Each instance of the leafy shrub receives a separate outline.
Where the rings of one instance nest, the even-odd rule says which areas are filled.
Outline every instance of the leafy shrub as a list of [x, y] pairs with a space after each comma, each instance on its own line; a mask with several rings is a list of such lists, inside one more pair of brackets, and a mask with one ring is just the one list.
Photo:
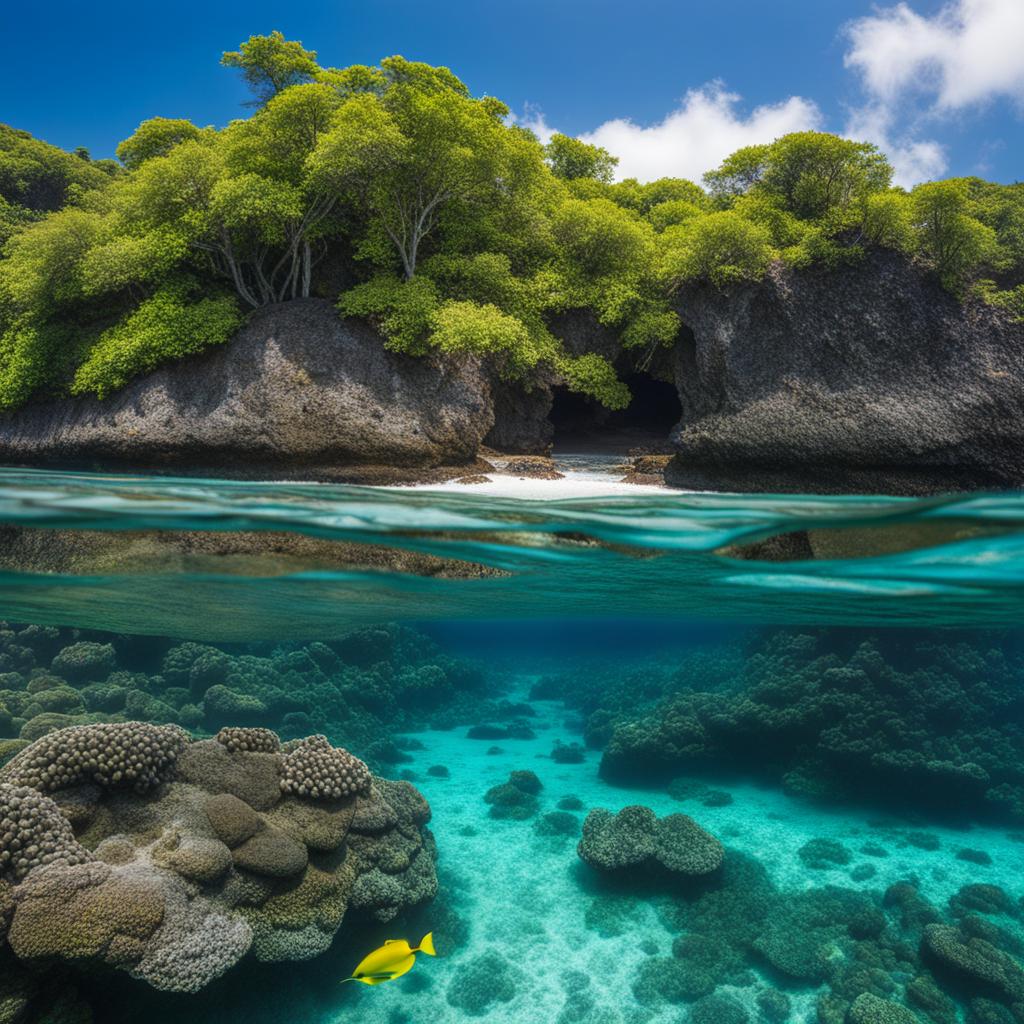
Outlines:
[[117, 325], [103, 332], [76, 373], [71, 388], [73, 394], [92, 392], [102, 398], [123, 387], [134, 377], [152, 370], [163, 363], [202, 351], [207, 348], [227, 341], [243, 322], [237, 302], [231, 295], [192, 299], [193, 283], [186, 280], [175, 280], [165, 284]]
[[370, 319], [385, 335], [385, 346], [391, 350], [415, 355], [424, 354], [428, 349], [426, 337], [431, 325], [431, 319], [440, 301], [437, 289], [432, 280], [422, 275], [406, 281], [389, 274], [379, 274], [370, 280], [347, 291], [340, 296], [337, 307], [344, 316], [362, 317]]
[[665, 255], [665, 271], [668, 278], [676, 284], [690, 280], [708, 280], [718, 287], [745, 280], [758, 280], [766, 271], [774, 254], [768, 229], [731, 211], [719, 211], [666, 232], [667, 251]]
[[577, 357], [563, 356], [556, 361], [556, 367], [566, 380], [566, 384], [571, 390], [592, 396], [610, 409], [624, 409], [630, 404], [631, 394], [627, 386], [619, 380], [612, 365], [601, 356], [595, 353], [587, 353]]
[[438, 308], [431, 317], [432, 334], [430, 340], [432, 345], [445, 354], [465, 352], [481, 355], [498, 355], [504, 358], [513, 376], [537, 364], [537, 355], [533, 350], [529, 331], [519, 319], [504, 313], [492, 304], [480, 304], [470, 301], [448, 301]]

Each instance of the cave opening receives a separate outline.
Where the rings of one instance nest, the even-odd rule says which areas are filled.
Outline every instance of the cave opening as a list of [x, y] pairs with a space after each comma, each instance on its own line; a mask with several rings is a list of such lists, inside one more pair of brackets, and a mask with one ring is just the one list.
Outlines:
[[615, 411], [608, 409], [595, 400], [571, 391], [565, 386], [553, 388], [553, 403], [549, 418], [554, 431], [553, 440], [555, 449], [564, 452], [627, 452], [633, 448], [668, 452], [668, 436], [683, 414], [675, 385], [642, 372], [636, 372], [623, 377], [633, 396], [628, 408]]

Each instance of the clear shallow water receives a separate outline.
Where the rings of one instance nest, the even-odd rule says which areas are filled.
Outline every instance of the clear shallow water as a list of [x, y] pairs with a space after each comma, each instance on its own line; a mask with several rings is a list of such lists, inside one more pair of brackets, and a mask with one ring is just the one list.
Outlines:
[[[0, 522], [37, 531], [88, 531], [108, 538], [103, 557], [51, 562], [60, 540], [41, 542], [43, 552], [0, 573], [0, 601], [11, 618], [215, 640], [272, 638], [282, 635], [322, 638], [372, 621], [566, 616], [704, 617], [748, 622], [954, 625], [1013, 624], [1019, 621], [1024, 593], [1024, 494], [974, 495], [927, 499], [658, 493], [537, 501], [442, 491], [121, 477], [6, 470], [0, 473]], [[263, 533], [357, 545], [338, 565], [318, 558], [263, 557], [181, 550], [162, 540], [171, 530], [224, 534]], [[752, 546], [778, 536], [798, 543], [785, 562], [739, 557]], [[422, 560], [413, 571], [390, 571], [384, 549]]]
[[[64, 714], [179, 722], [201, 737], [229, 722], [201, 692], [175, 690], [160, 668], [180, 640], [213, 643], [237, 665], [227, 679], [238, 695], [264, 701], [243, 723], [275, 728], [285, 739], [321, 731], [388, 777], [408, 777], [430, 802], [442, 889], [435, 902], [386, 925], [346, 924], [331, 950], [308, 963], [240, 966], [197, 996], [159, 996], [119, 976], [80, 976], [97, 1021], [170, 1020], [395, 1024], [483, 1019], [508, 1024], [750, 1024], [780, 1020], [841, 1024], [856, 997], [867, 992], [905, 1007], [922, 1024], [976, 1023], [983, 993], [949, 979], [919, 951], [924, 920], [985, 935], [1011, 960], [1024, 964], [1024, 645], [1020, 629], [1024, 580], [1024, 495], [974, 495], [931, 499], [687, 494], [616, 486], [615, 461], [587, 457], [565, 465], [567, 481], [506, 481], [497, 488], [389, 489], [13, 471], [0, 473], [0, 620], [63, 626], [62, 641], [111, 642], [142, 697], [98, 712], [103, 680], [75, 680]], [[681, 888], [639, 876], [609, 881], [582, 863], [575, 849], [588, 811], [633, 806], [690, 815], [726, 847], [726, 878]], [[374, 944], [436, 931], [442, 956], [377, 989], [336, 984]], [[486, 794], [521, 769], [536, 772], [543, 789], [522, 819], [496, 819]], [[376, 668], [351, 658], [351, 630], [397, 622], [414, 626]], [[325, 640], [348, 667], [326, 679], [282, 667]], [[513, 720], [529, 726], [530, 738], [471, 739], [469, 727]], [[964, 886], [999, 886], [1006, 905], [965, 911]], [[39, 722], [40, 708], [12, 694], [10, 736]], [[933, 915], [916, 918], [899, 903], [908, 882]], [[914, 994], [922, 977], [946, 999], [928, 1010]], [[579, 764], [552, 760], [555, 743], [582, 745]], [[765, 992], [785, 996], [786, 1016], [767, 1015]], [[352, 699], [362, 685], [380, 694], [363, 706]], [[52, 669], [39, 649], [37, 675]]]

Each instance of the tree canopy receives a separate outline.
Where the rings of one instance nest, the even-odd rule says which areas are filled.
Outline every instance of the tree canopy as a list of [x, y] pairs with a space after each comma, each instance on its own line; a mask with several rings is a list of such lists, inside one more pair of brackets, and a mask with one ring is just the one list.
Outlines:
[[679, 178], [614, 180], [617, 158], [601, 148], [556, 133], [545, 146], [494, 97], [475, 96], [451, 70], [391, 56], [374, 66], [321, 68], [315, 52], [277, 32], [249, 38], [221, 62], [240, 71], [255, 95], [254, 110], [220, 129], [162, 116], [145, 120], [117, 149], [118, 161], [92, 161], [84, 151], [67, 152], [0, 125], [0, 408], [10, 408], [39, 395], [93, 392], [103, 397], [158, 364], [228, 340], [251, 309], [312, 295], [333, 299], [341, 315], [369, 318], [393, 350], [442, 358], [481, 357], [513, 380], [542, 365], [574, 389], [615, 408], [628, 403], [629, 392], [603, 354], [568, 348], [555, 329], [564, 313], [581, 309], [620, 338], [625, 371], [677, 337], [679, 296], [688, 287], [730, 288], [761, 278], [772, 264], [843, 266], [873, 246], [901, 251], [959, 296], [970, 291], [1024, 316], [1024, 185], [1002, 186], [971, 178], [926, 184], [908, 192], [891, 186], [892, 168], [875, 146], [820, 132], [797, 133], [735, 152], [697, 183]]

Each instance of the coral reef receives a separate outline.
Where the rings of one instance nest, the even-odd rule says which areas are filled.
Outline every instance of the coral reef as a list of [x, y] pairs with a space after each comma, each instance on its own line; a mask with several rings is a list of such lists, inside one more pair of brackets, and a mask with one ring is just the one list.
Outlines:
[[775, 777], [793, 794], [830, 800], [861, 796], [891, 800], [905, 798], [919, 807], [930, 798], [940, 802], [943, 810], [1024, 820], [1024, 737], [1017, 724], [1024, 705], [1024, 654], [992, 635], [948, 636], [941, 642], [919, 632], [892, 630], [866, 639], [864, 632], [835, 629], [802, 633], [776, 631], [754, 638], [742, 659], [734, 647], [633, 667], [627, 672], [581, 672], [540, 680], [533, 693], [538, 696], [563, 699], [586, 715], [585, 735], [590, 746], [604, 747], [601, 774], [613, 782], [662, 775], [666, 780], [689, 772], [728, 768]]
[[[640, 1005], [658, 1012], [673, 1004], [690, 1004], [680, 1020], [718, 1022], [752, 1020], [747, 1009], [728, 992], [728, 986], [759, 987], [755, 999], [760, 1019], [771, 1024], [793, 1019], [816, 1020], [821, 1024], [980, 1024], [1007, 1024], [1024, 1019], [1024, 946], [1019, 929], [1024, 911], [1002, 888], [988, 884], [966, 885], [951, 898], [947, 912], [929, 903], [912, 882], [901, 882], [882, 893], [829, 885], [795, 891], [775, 888], [761, 864], [736, 850], [728, 850], [719, 871], [699, 884], [652, 897], [665, 924], [679, 931], [669, 957], [655, 947], [641, 963], [631, 990]], [[634, 908], [651, 890], [643, 884], [649, 875], [651, 859], [629, 859], [639, 843], [651, 850], [651, 818], [642, 808], [627, 808], [619, 817], [597, 818], [598, 835], [584, 827], [584, 844], [601, 849], [603, 864], [612, 863], [627, 885], [598, 890], [585, 914], [587, 926], [608, 937], [635, 932]], [[793, 998], [813, 991], [816, 1006], [808, 1016], [793, 1016]], [[970, 1007], [962, 1018], [958, 1006]]]
[[[488, 681], [479, 665], [447, 656], [424, 635], [402, 626], [378, 626], [357, 630], [329, 644], [283, 645], [256, 644], [224, 650], [203, 643], [151, 641], [142, 645], [128, 637], [102, 636], [81, 631], [0, 623], [0, 764], [18, 752], [8, 744], [16, 739], [31, 742], [56, 729], [98, 723], [144, 722], [147, 728], [177, 725], [191, 733], [214, 734], [229, 751], [276, 752], [274, 734], [288, 741], [321, 733], [331, 744], [360, 749], [371, 768], [379, 771], [396, 762], [393, 740], [404, 729], [432, 724], [445, 729], [479, 722], [481, 718], [516, 719], [529, 711], [487, 699]], [[297, 768], [307, 762], [318, 774], [336, 781], [325, 792], [351, 785], [343, 776], [355, 766], [329, 768], [311, 744], [290, 761]], [[156, 784], [144, 775], [139, 785]], [[358, 788], [366, 778], [356, 771]]]
[[411, 785], [374, 778], [362, 762], [319, 735], [284, 745], [267, 729], [225, 728], [213, 739], [192, 741], [177, 725], [98, 723], [51, 731], [21, 751], [0, 770], [0, 926], [14, 955], [25, 964], [108, 965], [168, 992], [198, 992], [249, 953], [264, 961], [307, 959], [327, 949], [346, 915], [383, 922], [436, 893], [434, 843], [427, 829], [429, 806]]

